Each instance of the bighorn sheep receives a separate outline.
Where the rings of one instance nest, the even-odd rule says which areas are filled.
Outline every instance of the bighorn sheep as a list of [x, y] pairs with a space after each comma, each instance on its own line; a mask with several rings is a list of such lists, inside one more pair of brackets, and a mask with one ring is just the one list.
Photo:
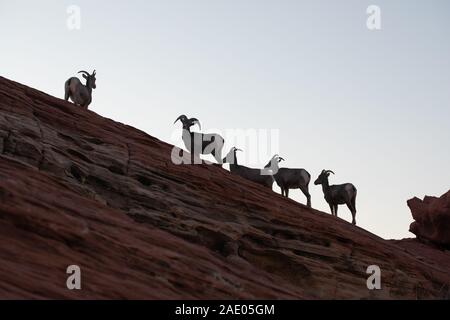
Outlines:
[[224, 139], [220, 135], [216, 134], [206, 134], [194, 132], [190, 131], [191, 126], [197, 124], [201, 131], [201, 125], [198, 119], [194, 118], [189, 119], [184, 115], [180, 115], [174, 123], [181, 121], [183, 125], [183, 129], [182, 138], [185, 145], [188, 150], [191, 154], [192, 163], [194, 163], [194, 157], [195, 155], [198, 159], [200, 154], [205, 154], [203, 155], [211, 154], [215, 157], [216, 161], [220, 164], [222, 163], [222, 151], [224, 144]]
[[92, 90], [96, 88], [96, 72], [94, 69], [92, 75], [85, 71], [77, 72], [84, 74], [82, 75], [86, 80], [86, 85], [83, 85], [77, 77], [73, 77], [67, 80], [65, 84], [65, 100], [68, 101], [69, 97], [75, 104], [87, 109], [90, 104], [91, 104], [92, 100]]
[[316, 185], [322, 185], [325, 200], [326, 200], [330, 207], [332, 215], [337, 217], [338, 207], [339, 204], [346, 204], [352, 214], [353, 219], [351, 224], [356, 225], [356, 202], [357, 190], [353, 184], [349, 183], [338, 185], [334, 185], [330, 186], [328, 179], [330, 173], [334, 174], [334, 172], [330, 170], [323, 170], [317, 179], [314, 183]]
[[266, 166], [266, 168], [272, 168], [274, 174], [274, 178], [277, 184], [280, 188], [283, 196], [289, 197], [289, 190], [299, 188], [306, 197], [307, 199], [307, 206], [311, 208], [311, 197], [309, 191], [309, 183], [312, 176], [304, 169], [279, 168], [278, 163], [286, 160], [276, 154], [272, 159]]
[[238, 164], [237, 159], [237, 154], [236, 156], [237, 151], [243, 151], [234, 147], [233, 147], [228, 154], [222, 161], [224, 163], [229, 163], [230, 167], [230, 173], [238, 175], [243, 178], [259, 184], [272, 190], [272, 187], [274, 180], [273, 176], [264, 170], [246, 167]]

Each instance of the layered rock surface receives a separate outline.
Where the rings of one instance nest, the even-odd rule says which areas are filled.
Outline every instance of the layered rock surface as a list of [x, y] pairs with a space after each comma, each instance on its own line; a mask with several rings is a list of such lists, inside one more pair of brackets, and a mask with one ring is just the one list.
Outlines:
[[446, 248], [450, 248], [450, 190], [439, 198], [427, 196], [422, 200], [415, 198], [408, 201], [408, 205], [411, 209], [412, 215], [415, 221], [410, 225], [410, 231], [416, 235], [419, 240], [428, 241], [438, 246], [441, 246]]
[[[215, 165], [180, 166], [173, 164], [170, 158], [172, 147], [145, 133], [14, 82], [0, 77], [0, 298], [69, 299], [99, 298], [112, 299], [237, 299], [381, 299], [422, 299], [449, 298], [450, 256], [448, 252], [431, 249], [427, 252], [433, 259], [417, 254], [418, 243], [388, 241], [330, 215], [306, 207], [237, 177]], [[69, 291], [66, 287], [66, 267], [77, 264], [82, 269], [82, 291]], [[368, 265], [379, 265], [382, 271], [382, 290], [370, 291], [366, 285]]]

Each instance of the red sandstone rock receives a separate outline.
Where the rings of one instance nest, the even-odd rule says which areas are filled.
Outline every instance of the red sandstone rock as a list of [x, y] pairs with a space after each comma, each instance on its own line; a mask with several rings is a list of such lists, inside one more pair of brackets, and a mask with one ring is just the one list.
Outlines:
[[450, 190], [439, 198], [426, 196], [423, 201], [417, 198], [414, 198], [408, 201], [408, 205], [411, 209], [412, 215], [415, 221], [410, 225], [410, 231], [416, 235], [418, 239], [429, 241], [437, 245], [450, 248]]
[[[335, 299], [422, 299], [449, 298], [450, 256], [448, 252], [429, 248], [420, 256], [414, 251], [417, 244], [387, 241], [330, 215], [306, 207], [237, 177], [217, 166], [176, 166], [170, 160], [171, 146], [144, 133], [19, 84], [0, 77], [0, 298], [67, 299], [101, 298], [110, 299], [222, 299], [226, 298]], [[80, 265], [82, 272], [82, 291], [69, 291], [66, 287], [66, 268], [73, 264]], [[369, 291], [366, 286], [367, 266], [380, 265], [382, 272], [382, 291]]]

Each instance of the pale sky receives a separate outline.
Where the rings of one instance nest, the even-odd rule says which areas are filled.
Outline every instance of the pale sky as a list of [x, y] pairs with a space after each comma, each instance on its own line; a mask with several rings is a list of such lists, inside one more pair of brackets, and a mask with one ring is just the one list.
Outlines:
[[[242, 0], [96, 1], [72, 0], [10, 1], [0, 0], [0, 75], [62, 98], [65, 81], [82, 69], [97, 70], [97, 86], [90, 109], [101, 115], [138, 128], [162, 140], [182, 146], [181, 138], [174, 140], [174, 120], [181, 114], [199, 118], [206, 132], [239, 129], [278, 129], [281, 134], [277, 152], [287, 160], [282, 166], [306, 168], [313, 177], [310, 187], [313, 207], [329, 212], [320, 187], [312, 184], [322, 169], [335, 170], [329, 183], [353, 182], [358, 189], [357, 206], [357, 225], [385, 238], [412, 237], [408, 230], [412, 218], [405, 201], [415, 196], [422, 198], [425, 194], [439, 196], [450, 189], [450, 120], [450, 2], [446, 0], [417, 1], [413, 0], [272, 1]], [[366, 8], [373, 4], [381, 8], [381, 30], [368, 31]], [[69, 30], [67, 7], [74, 4], [81, 9], [81, 30]], [[248, 152], [239, 162], [256, 167], [263, 166], [269, 159], [249, 162]], [[345, 206], [340, 206], [339, 216], [351, 222], [351, 214]], [[305, 199], [299, 190], [291, 190], [292, 197], [305, 204]], [[249, 146], [237, 145], [247, 151]]]

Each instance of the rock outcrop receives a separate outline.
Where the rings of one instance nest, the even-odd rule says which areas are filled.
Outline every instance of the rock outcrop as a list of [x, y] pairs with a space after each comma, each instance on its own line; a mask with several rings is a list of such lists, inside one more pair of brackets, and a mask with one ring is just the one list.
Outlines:
[[441, 246], [446, 248], [450, 248], [450, 190], [439, 198], [427, 196], [422, 200], [415, 198], [408, 201], [408, 205], [411, 210], [414, 221], [410, 226], [410, 232], [414, 233], [419, 240], [430, 242], [438, 246]]
[[[0, 244], [0, 298], [67, 299], [101, 298], [106, 299], [254, 299], [424, 299], [449, 298], [450, 271], [447, 267], [450, 260], [449, 252], [428, 249], [427, 254], [443, 262], [416, 256], [414, 244], [388, 241], [330, 215], [306, 207], [237, 177], [215, 165], [180, 166], [171, 163], [170, 155], [173, 147], [142, 132], [17, 83], [0, 78]], [[82, 272], [82, 290], [69, 291], [66, 287], [66, 268], [71, 265], [79, 265]], [[382, 289], [371, 291], [366, 287], [366, 270], [371, 264], [381, 267]]]

